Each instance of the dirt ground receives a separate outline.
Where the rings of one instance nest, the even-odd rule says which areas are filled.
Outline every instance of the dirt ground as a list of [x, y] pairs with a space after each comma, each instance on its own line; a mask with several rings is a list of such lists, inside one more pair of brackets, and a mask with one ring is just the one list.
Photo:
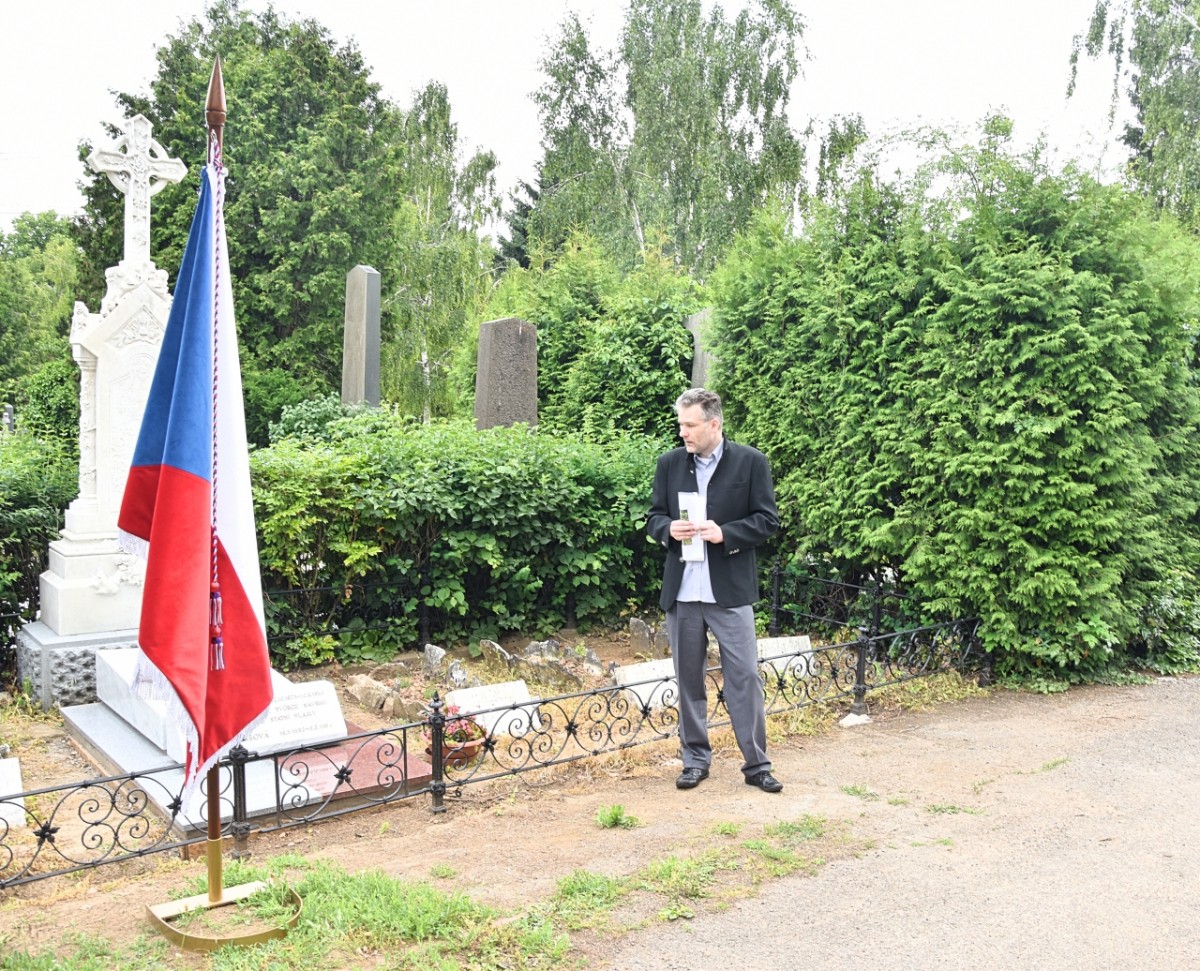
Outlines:
[[[771, 823], [819, 814], [840, 837], [826, 846], [822, 873], [779, 880], [777, 911], [757, 913], [764, 928], [794, 926], [797, 895], [804, 896], [804, 927], [825, 939], [846, 939], [847, 963], [816, 963], [827, 968], [858, 967], [853, 916], [868, 902], [847, 888], [848, 897], [827, 905], [844, 926], [821, 931], [810, 923], [822, 883], [856, 865], [899, 868], [889, 894], [920, 878], [978, 870], [985, 855], [994, 863], [995, 839], [1021, 821], [1046, 820], [1067, 830], [1082, 816], [1129, 820], [1117, 809], [1096, 809], [1092, 788], [1069, 784], [1078, 762], [1101, 758], [1114, 742], [1151, 725], [1160, 684], [1183, 685], [1182, 701], [1193, 725], [1200, 698], [1200, 679], [1159, 679], [1146, 686], [1082, 688], [1051, 698], [997, 689], [921, 711], [875, 707], [870, 725], [844, 729], [832, 723], [821, 735], [781, 737], [774, 726], [771, 753], [785, 792], [772, 796], [742, 784], [739, 755], [728, 736], [718, 736], [712, 776], [694, 791], [678, 791], [672, 782], [681, 767], [669, 743], [645, 746], [624, 755], [467, 787], [438, 815], [421, 799], [256, 839], [252, 850], [263, 857], [285, 852], [332, 859], [349, 870], [378, 867], [397, 877], [428, 880], [433, 869], [454, 871], [449, 884], [499, 908], [516, 908], [550, 896], [561, 879], [580, 869], [621, 877], [670, 854], [693, 855], [720, 840], [717, 827], [735, 827], [746, 836]], [[203, 871], [203, 863], [159, 856], [0, 892], [0, 945], [37, 950], [55, 944], [65, 927], [118, 940], [136, 938], [146, 927], [135, 915]], [[700, 904], [694, 919], [665, 923], [651, 910], [626, 918], [620, 934], [577, 936], [574, 947], [595, 968], [714, 968], [736, 956], [743, 969], [783, 967], [774, 957], [731, 950], [746, 931], [748, 901], [734, 905], [740, 924], [704, 946], [703, 960], [685, 955], [700, 943], [704, 929], [735, 918], [727, 897]], [[34, 723], [20, 753], [27, 790], [38, 782], [27, 757], [68, 775], [87, 767], [52, 721]], [[594, 822], [598, 809], [617, 804], [640, 822], [634, 829], [602, 829]], [[982, 963], [980, 967], [1185, 967], [1197, 965], [1140, 963]], [[1194, 745], [1184, 791], [1171, 798], [1190, 800], [1193, 829], [1200, 782]], [[629, 650], [619, 635], [595, 646], [605, 661]], [[1190, 943], [1200, 940], [1195, 894], [1191, 894]], [[1097, 786], [1118, 799], [1107, 768]], [[961, 967], [909, 960], [895, 967]], [[681, 938], [686, 946], [678, 964], [662, 955], [677, 953]], [[331, 671], [334, 682], [343, 686], [349, 672]], [[1108, 839], [1128, 838], [1116, 822]], [[750, 888], [743, 896], [758, 899], [761, 888]], [[892, 899], [877, 898], [875, 908], [891, 906]], [[777, 891], [763, 890], [760, 907]], [[1186, 878], [1194, 890], [1198, 866]]]

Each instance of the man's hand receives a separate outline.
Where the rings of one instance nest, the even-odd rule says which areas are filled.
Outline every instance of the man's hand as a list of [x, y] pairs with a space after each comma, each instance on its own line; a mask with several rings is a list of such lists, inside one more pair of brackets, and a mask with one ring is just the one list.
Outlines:
[[710, 519], [698, 522], [680, 519], [671, 521], [670, 532], [672, 538], [680, 541], [695, 538], [714, 544], [723, 544], [723, 533], [721, 527]]

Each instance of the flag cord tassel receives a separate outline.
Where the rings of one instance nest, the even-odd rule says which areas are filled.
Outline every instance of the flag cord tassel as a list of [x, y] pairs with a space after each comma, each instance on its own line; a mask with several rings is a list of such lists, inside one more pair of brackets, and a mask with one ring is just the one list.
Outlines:
[[211, 670], [223, 670], [225, 666], [224, 659], [222, 631], [223, 623], [220, 584], [214, 581], [211, 585], [209, 618], [211, 651], [210, 666]]

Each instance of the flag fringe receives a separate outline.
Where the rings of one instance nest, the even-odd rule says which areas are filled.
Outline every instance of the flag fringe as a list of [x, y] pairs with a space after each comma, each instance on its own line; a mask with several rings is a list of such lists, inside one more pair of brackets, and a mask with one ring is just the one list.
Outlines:
[[150, 546], [149, 541], [122, 529], [118, 529], [117, 539], [119, 548], [126, 553], [133, 555], [143, 560], [147, 560]]
[[[199, 735], [195, 724], [172, 684], [143, 652], [139, 652], [132, 685], [133, 694], [143, 700], [163, 702], [167, 707], [166, 720], [178, 728], [184, 738], [186, 758], [190, 761], [199, 750]], [[184, 784], [180, 794], [182, 811], [187, 812], [198, 792], [199, 785], [206, 777], [208, 770], [228, 755], [229, 751], [256, 730], [269, 715], [271, 702], [267, 702], [267, 707], [203, 763], [190, 770], [186, 764]]]
[[189, 792], [194, 790], [195, 784], [206, 778], [209, 771], [228, 755], [231, 750], [254, 732], [266, 719], [269, 714], [270, 704], [266, 708], [231, 739], [217, 750], [213, 755], [197, 768]]

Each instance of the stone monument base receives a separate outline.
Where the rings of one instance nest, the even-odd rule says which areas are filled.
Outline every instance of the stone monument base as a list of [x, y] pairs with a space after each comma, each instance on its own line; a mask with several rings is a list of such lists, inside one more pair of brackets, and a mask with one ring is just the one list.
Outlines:
[[81, 634], [59, 635], [40, 620], [24, 625], [16, 637], [18, 679], [21, 685], [28, 683], [31, 697], [45, 710], [66, 705], [91, 703], [96, 700], [95, 660], [97, 651], [137, 646], [138, 629]]

